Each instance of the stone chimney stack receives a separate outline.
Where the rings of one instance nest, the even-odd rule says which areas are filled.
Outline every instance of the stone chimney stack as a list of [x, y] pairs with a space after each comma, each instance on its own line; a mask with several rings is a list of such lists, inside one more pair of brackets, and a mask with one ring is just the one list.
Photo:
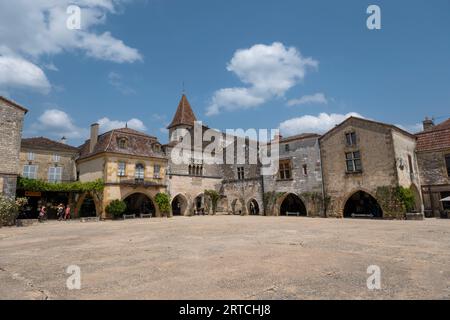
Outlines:
[[423, 122], [423, 130], [425, 131], [429, 131], [434, 127], [434, 123], [433, 119], [431, 119], [427, 117], [426, 117], [424, 121]]
[[95, 123], [91, 125], [90, 140], [90, 152], [92, 153], [98, 141], [99, 129], [99, 124], [97, 123]]

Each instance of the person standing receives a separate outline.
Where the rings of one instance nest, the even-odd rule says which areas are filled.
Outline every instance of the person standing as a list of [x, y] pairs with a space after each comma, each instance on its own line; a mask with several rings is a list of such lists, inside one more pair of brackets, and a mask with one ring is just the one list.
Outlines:
[[46, 218], [46, 211], [47, 211], [45, 206], [42, 206], [39, 212], [39, 222], [43, 222]]
[[68, 204], [65, 210], [64, 220], [70, 220], [71, 218], [71, 214], [70, 216], [71, 209], [69, 205]]
[[62, 203], [57, 207], [57, 217], [59, 221], [60, 221], [64, 219], [64, 207]]

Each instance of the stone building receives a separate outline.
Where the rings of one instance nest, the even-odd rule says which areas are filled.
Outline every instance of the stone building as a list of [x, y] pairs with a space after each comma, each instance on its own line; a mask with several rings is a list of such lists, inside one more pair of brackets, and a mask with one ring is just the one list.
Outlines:
[[[20, 153], [20, 173], [23, 178], [34, 179], [54, 183], [67, 183], [77, 181], [76, 170], [76, 165], [75, 161], [78, 156], [78, 148], [65, 144], [65, 137], [59, 142], [42, 137], [29, 138], [22, 139]], [[52, 218], [56, 217], [56, 208], [61, 202], [65, 205], [74, 203], [73, 195], [67, 192], [35, 192], [18, 187], [17, 196], [27, 196], [28, 202], [26, 217], [33, 218], [37, 218], [37, 211], [40, 205], [45, 205], [48, 209], [48, 216]]]
[[12, 101], [1, 96], [0, 97], [0, 178], [0, 194], [9, 197], [15, 197], [16, 191], [17, 177], [20, 173], [19, 162], [19, 156], [24, 115], [27, 113], [27, 109]]
[[[222, 180], [222, 174], [219, 166], [212, 164], [205, 163], [203, 156], [203, 150], [207, 143], [203, 142], [203, 133], [209, 128], [198, 123], [197, 132], [195, 130], [197, 119], [185, 94], [183, 94], [172, 120], [168, 127], [169, 133], [169, 143], [164, 146], [169, 161], [168, 166], [168, 190], [172, 203], [172, 210], [174, 215], [190, 215], [210, 212], [211, 206], [204, 194], [204, 190], [212, 190], [219, 191]], [[191, 156], [188, 163], [176, 163], [172, 156], [172, 152], [175, 146], [186, 138], [186, 134], [190, 136], [191, 152]], [[200, 146], [196, 146], [194, 139], [195, 135], [202, 140]], [[218, 209], [219, 212], [226, 210], [222, 204]]]
[[323, 178], [325, 193], [326, 214], [330, 217], [357, 217], [392, 218], [401, 219], [405, 218], [405, 208], [396, 195], [395, 189], [400, 186], [411, 188], [416, 198], [415, 211], [422, 212], [422, 205], [419, 174], [415, 150], [417, 137], [395, 126], [374, 121], [351, 117], [326, 133], [319, 139], [321, 154]]
[[440, 200], [450, 196], [450, 118], [439, 125], [434, 125], [433, 120], [427, 119], [423, 122], [424, 126], [424, 131], [417, 134], [417, 155], [422, 187], [423, 198], [425, 209], [425, 213], [427, 217], [440, 216], [446, 210], [450, 210], [450, 202], [441, 202]]
[[266, 197], [272, 197], [270, 209], [268, 214], [279, 215], [296, 214], [313, 217], [323, 216], [323, 195], [321, 165], [320, 158], [319, 135], [307, 133], [289, 137], [279, 137], [279, 169], [276, 175], [270, 176], [264, 176], [264, 188]]
[[20, 164], [21, 176], [28, 178], [51, 182], [72, 182], [77, 180], [76, 172], [76, 165], [75, 161], [78, 156], [78, 148], [66, 144], [64, 138], [59, 142], [42, 137], [35, 137], [22, 139], [20, 153]]
[[108, 217], [105, 211], [106, 206], [113, 200], [119, 199], [125, 201], [127, 205], [127, 213], [132, 214], [150, 213], [154, 216], [162, 216], [154, 200], [157, 193], [167, 192], [166, 172], [167, 168], [167, 159], [157, 138], [129, 128], [116, 129], [99, 135], [99, 124], [92, 124], [90, 138], [80, 148], [80, 155], [77, 162], [78, 179], [82, 182], [94, 181], [101, 178], [105, 184], [104, 192], [100, 195], [89, 193], [82, 194], [77, 200], [77, 211], [80, 216], [93, 216], [100, 215], [104, 218]]

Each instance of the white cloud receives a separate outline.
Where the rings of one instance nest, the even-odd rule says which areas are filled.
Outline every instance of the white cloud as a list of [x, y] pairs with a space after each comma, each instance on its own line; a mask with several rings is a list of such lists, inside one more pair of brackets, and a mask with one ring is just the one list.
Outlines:
[[292, 47], [287, 48], [282, 43], [276, 42], [270, 45], [257, 44], [248, 49], [237, 50], [226, 69], [236, 74], [246, 87], [225, 88], [217, 91], [213, 95], [211, 103], [207, 109], [207, 115], [214, 115], [219, 113], [224, 110], [231, 111], [238, 109], [254, 108], [259, 106], [271, 99], [282, 96], [305, 77], [308, 68], [317, 68], [319, 63], [311, 58], [304, 58], [296, 48]]
[[49, 82], [43, 70], [34, 64], [19, 57], [5, 56], [0, 55], [0, 88], [5, 89], [18, 87], [36, 90], [44, 93], [48, 93], [51, 87]]
[[293, 135], [303, 133], [323, 133], [331, 129], [338, 124], [342, 122], [348, 118], [352, 116], [361, 118], [365, 118], [358, 113], [352, 112], [345, 114], [333, 114], [321, 113], [317, 116], [310, 115], [306, 115], [299, 117], [291, 119], [285, 121], [280, 124], [280, 132], [284, 135]]
[[320, 93], [315, 93], [317, 94], [303, 96], [297, 99], [293, 99], [288, 101], [287, 104], [289, 106], [294, 106], [308, 104], [328, 104], [328, 100], [325, 95], [326, 94]]
[[[127, 46], [120, 39], [116, 39], [107, 31], [99, 34], [94, 31], [95, 27], [105, 23], [107, 15], [117, 13], [117, 7], [129, 2], [129, 0], [17, 0], [13, 1], [0, 1], [0, 56], [8, 58], [14, 57], [25, 61], [36, 66], [42, 58], [48, 59], [54, 55], [63, 53], [76, 51], [85, 53], [88, 57], [119, 63], [129, 63], [142, 60], [142, 57], [138, 50]], [[81, 6], [81, 30], [71, 30], [67, 28], [67, 20], [69, 16], [66, 11], [69, 5], [73, 4]], [[13, 81], [8, 83], [8, 87], [25, 87], [29, 86], [27, 82]], [[20, 73], [21, 69], [13, 69], [14, 73]], [[4, 87], [5, 83], [0, 83], [0, 87]], [[46, 65], [52, 66], [51, 62]]]
[[96, 122], [100, 125], [100, 130], [102, 133], [105, 132], [115, 129], [123, 128], [127, 126], [128, 128], [133, 129], [140, 131], [146, 131], [147, 129], [143, 122], [139, 119], [133, 118], [127, 121], [113, 120], [108, 119], [110, 118], [105, 117], [101, 119]]
[[76, 126], [70, 116], [65, 112], [61, 110], [55, 109], [48, 109], [38, 118], [37, 122], [32, 125], [30, 133], [39, 133], [44, 134], [58, 139], [64, 136], [69, 139], [80, 139], [88, 137], [88, 129]]

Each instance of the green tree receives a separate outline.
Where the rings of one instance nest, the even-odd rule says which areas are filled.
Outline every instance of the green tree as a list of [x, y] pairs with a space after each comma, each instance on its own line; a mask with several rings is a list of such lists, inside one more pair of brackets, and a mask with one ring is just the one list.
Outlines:
[[162, 214], [168, 215], [170, 213], [171, 209], [170, 200], [169, 196], [165, 193], [158, 193], [155, 197], [155, 201], [158, 206], [159, 210]]
[[213, 190], [205, 190], [204, 192], [205, 196], [209, 197], [211, 201], [212, 209], [212, 214], [215, 215], [217, 210], [218, 202], [219, 201], [221, 197], [220, 195], [217, 191]]
[[125, 212], [127, 207], [125, 202], [117, 199], [118, 200], [115, 200], [111, 201], [105, 209], [107, 213], [115, 217], [116, 218], [120, 217]]

